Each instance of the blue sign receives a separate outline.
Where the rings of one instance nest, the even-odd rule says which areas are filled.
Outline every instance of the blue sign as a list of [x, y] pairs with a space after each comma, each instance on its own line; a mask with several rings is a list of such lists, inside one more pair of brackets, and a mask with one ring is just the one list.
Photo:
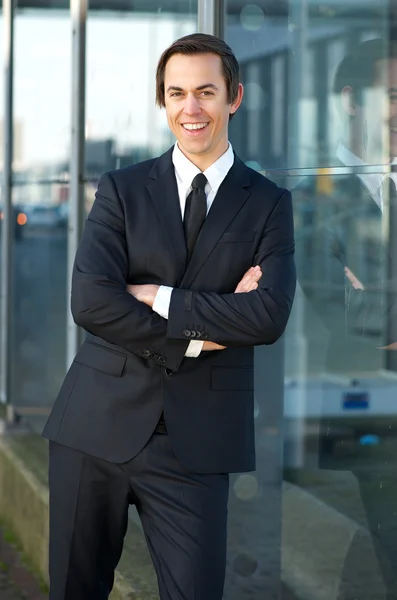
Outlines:
[[369, 396], [368, 392], [358, 391], [352, 392], [347, 392], [343, 394], [343, 409], [348, 410], [364, 410], [369, 408]]

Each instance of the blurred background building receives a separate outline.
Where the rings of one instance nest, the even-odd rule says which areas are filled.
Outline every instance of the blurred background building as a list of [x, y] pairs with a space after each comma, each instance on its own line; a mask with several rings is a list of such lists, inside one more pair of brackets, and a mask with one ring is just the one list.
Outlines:
[[[391, 209], [378, 212], [375, 199], [363, 212], [362, 193], [344, 184], [346, 176], [387, 178], [395, 155], [389, 150], [397, 129], [392, 108], [397, 102], [397, 69], [393, 61], [363, 86], [364, 96], [340, 109], [340, 93], [333, 87], [339, 63], [363, 42], [375, 39], [387, 62], [396, 36], [397, 0], [70, 0], [2, 0], [0, 7], [4, 86], [0, 99], [0, 310], [0, 397], [9, 422], [21, 422], [30, 432], [39, 433], [82, 337], [69, 314], [69, 281], [72, 262], [85, 217], [92, 204], [99, 176], [104, 172], [159, 155], [174, 143], [163, 112], [155, 107], [155, 67], [161, 53], [174, 39], [198, 30], [221, 36], [231, 45], [240, 62], [245, 94], [243, 105], [231, 123], [230, 140], [236, 153], [250, 166], [293, 191], [296, 228], [298, 287], [288, 331], [274, 347], [256, 349], [256, 404], [258, 472], [234, 478], [231, 488], [228, 576], [224, 598], [230, 600], [291, 597], [313, 600], [366, 600], [397, 599], [397, 367], [393, 352], [379, 349], [393, 343], [396, 323], [384, 307], [394, 302], [393, 278], [396, 272], [395, 227]], [[341, 159], [340, 146], [348, 147], [348, 131], [358, 107], [363, 113], [361, 139], [367, 155]], [[342, 272], [348, 266], [365, 289], [357, 289]], [[344, 98], [351, 101], [356, 78], [345, 81]], [[380, 135], [375, 150], [368, 151], [374, 127]], [[334, 249], [334, 239], [344, 239], [347, 250]], [[357, 64], [357, 77], [372, 56]], [[334, 276], [335, 258], [341, 270]]]

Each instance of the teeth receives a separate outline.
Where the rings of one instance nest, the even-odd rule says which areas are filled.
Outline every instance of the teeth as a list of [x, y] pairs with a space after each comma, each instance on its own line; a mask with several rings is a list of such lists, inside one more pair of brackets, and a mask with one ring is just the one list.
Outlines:
[[208, 124], [206, 123], [201, 123], [199, 124], [185, 124], [182, 126], [186, 129], [191, 130], [197, 130], [202, 129]]

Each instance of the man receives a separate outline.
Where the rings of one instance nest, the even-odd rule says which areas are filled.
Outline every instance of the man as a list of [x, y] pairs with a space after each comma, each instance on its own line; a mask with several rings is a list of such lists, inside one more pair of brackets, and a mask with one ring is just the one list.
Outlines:
[[157, 71], [157, 102], [166, 109], [169, 125], [178, 143], [161, 157], [103, 176], [76, 256], [72, 289], [72, 310], [75, 321], [89, 333], [70, 368], [43, 434], [50, 440], [50, 600], [98, 600], [107, 598], [112, 588], [115, 569], [121, 555], [129, 504], [135, 504], [140, 516], [158, 579], [161, 600], [221, 600], [225, 573], [228, 473], [254, 469], [253, 396], [253, 346], [274, 343], [285, 329], [291, 308], [295, 285], [293, 225], [290, 194], [247, 167], [234, 155], [228, 140], [228, 122], [240, 106], [243, 95], [237, 62], [230, 48], [222, 40], [198, 33], [178, 40], [161, 55]]
[[[387, 48], [384, 40], [375, 39], [361, 43], [341, 61], [335, 73], [333, 93], [341, 123], [341, 137], [336, 153], [336, 162], [343, 174], [319, 177], [300, 184], [294, 193], [295, 213], [309, 215], [304, 232], [297, 239], [297, 264], [298, 278], [308, 300], [328, 329], [329, 337], [324, 371], [332, 374], [341, 373], [354, 377], [354, 372], [375, 378], [382, 369], [396, 370], [396, 353], [391, 350], [396, 340], [397, 311], [395, 290], [396, 272], [396, 173], [382, 173], [397, 157], [397, 47], [393, 40]], [[362, 501], [387, 590], [390, 598], [397, 598], [397, 557], [395, 517], [388, 507], [391, 498], [396, 499], [395, 473], [396, 465], [376, 447], [370, 448], [357, 444], [350, 454], [352, 433], [359, 437], [377, 432], [375, 418], [347, 413], [343, 422], [328, 417], [335, 407], [328, 404], [320, 421], [319, 465], [323, 468], [351, 470], [358, 480]], [[390, 437], [394, 428], [395, 406], [390, 406], [389, 421], [385, 424]], [[339, 452], [332, 453], [335, 440], [339, 440]]]

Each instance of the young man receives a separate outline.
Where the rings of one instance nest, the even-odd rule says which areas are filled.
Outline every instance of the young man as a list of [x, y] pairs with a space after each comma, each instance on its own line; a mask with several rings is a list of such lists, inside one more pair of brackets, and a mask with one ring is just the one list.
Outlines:
[[101, 600], [109, 597], [126, 530], [128, 505], [135, 504], [141, 519], [158, 578], [161, 600], [221, 600], [225, 573], [228, 473], [255, 469], [253, 409], [253, 346], [274, 343], [286, 328], [295, 289], [293, 224], [290, 194], [247, 167], [234, 155], [228, 140], [228, 122], [240, 106], [243, 94], [237, 61], [226, 43], [210, 35], [194, 34], [176, 41], [161, 57], [157, 72], [157, 102], [165, 107], [170, 127], [178, 142], [162, 157], [103, 175], [75, 261], [72, 291], [72, 310], [75, 321], [89, 333], [69, 370], [43, 435], [50, 440], [50, 600]]

